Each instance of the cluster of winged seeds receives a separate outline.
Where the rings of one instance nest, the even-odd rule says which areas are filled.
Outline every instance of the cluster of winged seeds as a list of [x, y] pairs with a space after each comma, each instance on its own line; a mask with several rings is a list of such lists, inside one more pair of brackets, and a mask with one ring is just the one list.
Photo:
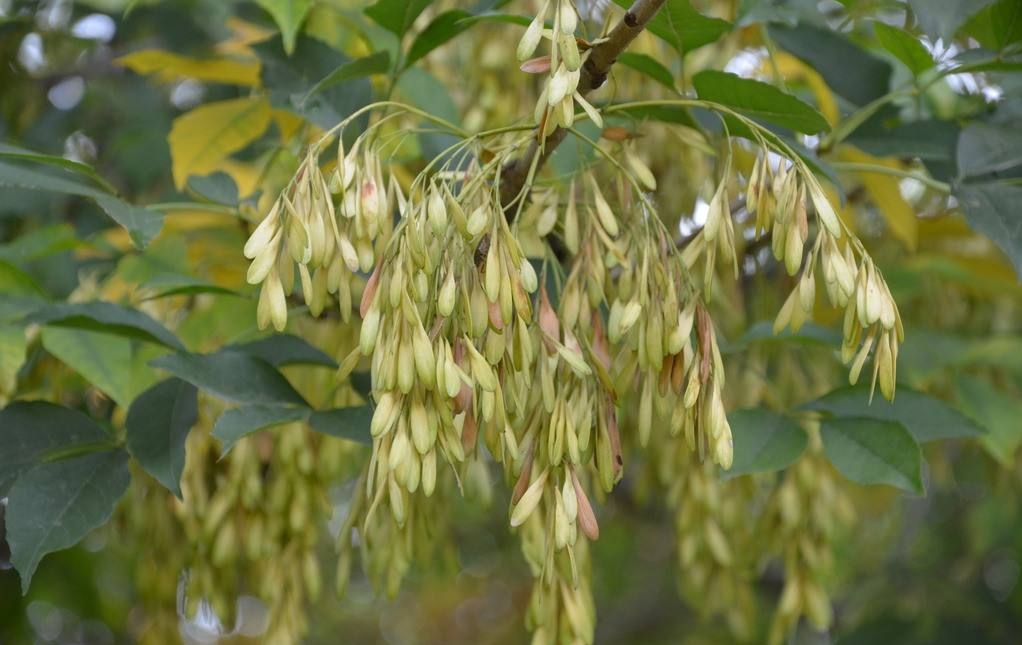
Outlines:
[[[432, 162], [408, 186], [385, 174], [386, 148], [375, 127], [396, 117], [390, 113], [345, 147], [343, 122], [310, 149], [297, 172], [245, 245], [249, 282], [261, 285], [258, 324], [283, 329], [288, 317], [288, 297], [301, 298], [314, 316], [334, 300], [343, 321], [357, 311], [362, 319], [358, 350], [343, 360], [342, 379], [363, 359], [370, 365], [373, 404], [371, 461], [344, 531], [357, 534], [376, 584], [394, 592], [412, 562], [416, 544], [436, 538], [428, 526], [447, 495], [475, 464], [496, 462], [511, 488], [508, 524], [517, 529], [535, 581], [527, 619], [536, 643], [592, 643], [595, 620], [586, 543], [601, 533], [592, 501], [610, 492], [623, 475], [625, 450], [654, 448], [675, 456], [665, 462], [687, 470], [672, 494], [711, 503], [718, 492], [704, 463], [730, 468], [735, 452], [725, 406], [725, 371], [709, 304], [720, 261], [738, 270], [739, 247], [751, 237], [768, 233], [774, 255], [799, 280], [777, 316], [775, 328], [800, 328], [816, 308], [817, 269], [831, 305], [845, 308], [843, 355], [855, 383], [870, 353], [874, 354], [873, 379], [887, 398], [893, 396], [901, 321], [889, 290], [859, 241], [844, 226], [812, 171], [792, 152], [763, 139], [745, 188], [735, 185], [730, 148], [723, 153], [704, 228], [682, 248], [662, 222], [651, 199], [657, 179], [627, 144], [604, 155], [625, 161], [587, 168], [566, 185], [537, 186], [533, 171], [519, 202], [519, 219], [509, 218], [501, 201], [502, 170], [520, 149], [522, 140], [490, 146], [476, 134]], [[594, 123], [603, 120], [577, 90], [584, 52], [576, 39], [577, 14], [570, 0], [546, 0], [519, 44], [519, 59], [531, 57], [545, 37], [551, 53], [526, 65], [548, 75], [536, 110], [540, 133], [573, 125], [576, 102]], [[695, 505], [677, 518], [683, 563], [691, 567], [694, 553], [705, 547], [725, 570], [733, 560], [717, 523]], [[528, 257], [521, 242], [526, 235], [558, 237], [567, 258], [544, 252]], [[786, 606], [784, 625], [790, 624], [791, 607], [821, 614], [816, 594], [804, 584]], [[742, 200], [756, 227], [736, 232], [731, 210]], [[353, 540], [342, 537], [345, 569]], [[320, 156], [337, 137], [337, 155]], [[669, 432], [652, 432], [661, 419]]]

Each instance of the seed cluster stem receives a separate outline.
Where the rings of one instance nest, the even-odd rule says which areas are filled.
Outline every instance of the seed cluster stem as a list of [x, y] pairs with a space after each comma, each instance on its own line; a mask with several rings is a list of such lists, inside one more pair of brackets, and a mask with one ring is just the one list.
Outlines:
[[[581, 70], [578, 92], [584, 96], [603, 85], [612, 66], [619, 56], [644, 29], [647, 24], [666, 2], [666, 0], [636, 0], [623, 18], [602, 41], [593, 46]], [[510, 160], [502, 169], [500, 190], [501, 202], [506, 219], [512, 222], [517, 212], [520, 201], [528, 198], [528, 192], [522, 190], [531, 172], [538, 170], [557, 146], [562, 142], [568, 133], [566, 129], [556, 128], [544, 138], [540, 127], [526, 150], [521, 156]]]

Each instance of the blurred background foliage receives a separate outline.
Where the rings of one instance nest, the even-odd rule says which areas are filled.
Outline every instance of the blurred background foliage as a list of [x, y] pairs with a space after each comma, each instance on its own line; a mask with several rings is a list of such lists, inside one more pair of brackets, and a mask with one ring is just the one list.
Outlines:
[[[121, 429], [131, 403], [160, 378], [148, 362], [167, 350], [92, 329], [35, 326], [27, 335], [18, 320], [40, 302], [103, 300], [133, 305], [166, 324], [192, 352], [257, 339], [253, 292], [245, 283], [244, 239], [297, 167], [305, 143], [359, 107], [390, 96], [476, 130], [504, 125], [531, 114], [537, 87], [514, 63], [514, 49], [532, 5], [491, 1], [430, 3], [411, 30], [418, 35], [445, 11], [461, 11], [453, 43], [434, 49], [380, 27], [359, 0], [275, 1], [0, 0], [0, 398], [52, 400]], [[1016, 273], [1022, 263], [1021, 187], [1022, 11], [1016, 2], [706, 0], [671, 4], [702, 13], [700, 44], [644, 36], [614, 70], [606, 100], [668, 98], [690, 92], [693, 74], [711, 67], [768, 80], [814, 105], [840, 135], [799, 141], [817, 149], [823, 170], [841, 178], [841, 216], [861, 235], [887, 278], [907, 325], [899, 381], [959, 409], [983, 435], [924, 444], [926, 496], [852, 483], [824, 464], [821, 469], [849, 499], [857, 519], [832, 535], [833, 566], [824, 579], [833, 600], [834, 624], [821, 632], [803, 621], [789, 639], [796, 643], [1010, 644], [1022, 634], [1022, 463], [1022, 293]], [[261, 632], [220, 636], [216, 620], [177, 599], [185, 571], [233, 594], [260, 594], [226, 575], [190, 528], [203, 514], [184, 510], [151, 476], [133, 464], [131, 486], [111, 522], [72, 548], [45, 557], [24, 597], [6, 543], [0, 543], [0, 644], [172, 642], [182, 632], [190, 642], [262, 642]], [[686, 494], [658, 479], [656, 458], [634, 454], [625, 480], [601, 507], [602, 538], [591, 545], [599, 643], [714, 643], [763, 641], [785, 577], [776, 535], [766, 522], [769, 494], [796, 470], [741, 476], [714, 486], [736, 503], [729, 520], [731, 548], [749, 552], [748, 598], [720, 591], [677, 561], [684, 515], [664, 500]], [[417, 643], [516, 643], [528, 638], [521, 621], [531, 580], [506, 525], [507, 492], [496, 470], [478, 473], [443, 521], [451, 539], [417, 564], [396, 598], [377, 597], [356, 565], [344, 599], [310, 589], [293, 599], [308, 618], [304, 642]], [[749, 241], [740, 278], [715, 303], [731, 376], [731, 409], [759, 405], [788, 411], [842, 386], [846, 376], [835, 356], [837, 315], [820, 307], [811, 326], [782, 340], [770, 337], [769, 323], [792, 285], [771, 257]], [[257, 551], [246, 567], [322, 567], [325, 588], [334, 586], [333, 540], [365, 449], [291, 425], [242, 443], [294, 495], [324, 499], [309, 528], [300, 522], [291, 537], [302, 551]], [[661, 214], [686, 236], [699, 228], [720, 127], [711, 118], [665, 110], [612, 121], [637, 133], [636, 147], [659, 179]], [[219, 460], [208, 434], [223, 405], [203, 395], [185, 477], [203, 460], [214, 493], [242, 457]], [[299, 365], [283, 369], [299, 391], [318, 406], [358, 401], [354, 388], [332, 386], [332, 370]], [[354, 344], [356, 330], [333, 321], [294, 317], [289, 330], [339, 360]], [[422, 129], [409, 134], [390, 161], [406, 183], [452, 136]], [[594, 161], [592, 151], [569, 140], [549, 163], [555, 181]], [[291, 471], [282, 446], [291, 434], [318, 466]], [[71, 176], [54, 161], [25, 156], [37, 153], [73, 161], [74, 186], [57, 192], [46, 182]], [[578, 1], [597, 31], [612, 3]], [[730, 604], [749, 601], [748, 626], [736, 630]], [[42, 172], [44, 190], [29, 190], [16, 171]], [[747, 176], [753, 154], [736, 150], [736, 172]], [[241, 603], [220, 612], [224, 622], [247, 611]], [[265, 620], [266, 605], [251, 601], [254, 624]]]

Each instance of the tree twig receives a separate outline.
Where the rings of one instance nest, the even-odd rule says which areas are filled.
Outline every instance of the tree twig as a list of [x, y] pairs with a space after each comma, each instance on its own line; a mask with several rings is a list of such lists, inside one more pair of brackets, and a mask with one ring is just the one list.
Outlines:
[[[602, 86], [617, 58], [645, 28], [647, 24], [666, 2], [666, 0], [635, 0], [622, 19], [603, 40], [592, 47], [581, 69], [577, 91], [584, 96]], [[505, 164], [501, 171], [500, 186], [501, 204], [505, 218], [510, 222], [514, 219], [520, 201], [528, 199], [528, 191], [523, 189], [535, 161], [538, 170], [553, 151], [565, 138], [568, 131], [562, 128], [556, 128], [543, 137], [539, 129], [524, 153]], [[489, 245], [489, 237], [484, 237], [476, 251], [477, 264], [480, 257], [484, 258]]]

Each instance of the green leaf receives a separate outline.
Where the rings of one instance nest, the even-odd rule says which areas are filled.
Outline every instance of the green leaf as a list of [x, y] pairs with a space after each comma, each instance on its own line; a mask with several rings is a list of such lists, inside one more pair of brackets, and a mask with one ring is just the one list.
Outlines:
[[40, 153], [9, 144], [0, 143], [0, 158], [6, 158], [45, 164], [74, 172], [87, 178], [104, 191], [116, 195], [116, 190], [89, 165], [62, 157]]
[[[549, 159], [549, 165], [559, 176], [566, 177], [574, 174], [594, 163], [596, 156], [594, 148], [580, 138], [573, 136], [569, 136], [554, 150]], [[601, 128], [589, 120], [576, 124], [575, 129], [591, 140], [596, 140], [600, 137]]]
[[180, 295], [211, 294], [244, 297], [240, 293], [193, 276], [170, 273], [160, 273], [139, 284], [139, 290], [149, 290], [153, 293], [142, 300], [151, 300]]
[[268, 92], [270, 105], [290, 111], [325, 129], [331, 128], [356, 110], [368, 104], [372, 95], [371, 83], [364, 77], [350, 79], [342, 83], [321, 88], [314, 95], [309, 92], [318, 83], [350, 61], [348, 57], [318, 40], [304, 36], [298, 36], [293, 53], [289, 56], [285, 55], [279, 37], [251, 46], [262, 62], [262, 83]]
[[930, 0], [907, 0], [913, 13], [921, 28], [934, 40], [940, 38], [948, 43], [966, 20], [985, 6], [993, 2], [993, 0], [941, 0], [937, 2]]
[[103, 195], [98, 195], [93, 199], [105, 213], [118, 224], [128, 231], [134, 245], [138, 248], [143, 248], [158, 235], [162, 228], [163, 222], [163, 215], [154, 211], [127, 203], [115, 197]]
[[276, 367], [299, 364], [316, 365], [332, 368], [338, 368], [337, 363], [331, 357], [302, 338], [288, 334], [275, 334], [265, 338], [243, 344], [229, 345], [228, 349], [239, 351], [259, 358]]
[[653, 57], [644, 54], [628, 52], [624, 52], [618, 56], [617, 62], [638, 71], [671, 90], [676, 91], [674, 79], [671, 73], [666, 67]]
[[875, 33], [881, 45], [890, 53], [899, 59], [915, 76], [933, 67], [935, 63], [933, 57], [918, 38], [902, 29], [897, 28], [878, 21], [874, 23]]
[[733, 74], [712, 70], [704, 70], [693, 77], [693, 84], [700, 99], [711, 101], [730, 107], [749, 116], [767, 121], [800, 132], [811, 134], [829, 131], [829, 126], [825, 118], [814, 108], [794, 96], [784, 92], [773, 85], [759, 81], [742, 78]]
[[942, 371], [949, 368], [963, 373], [965, 368], [973, 366], [993, 367], [1003, 369], [1022, 378], [1022, 337], [1015, 335], [991, 335], [984, 337], [970, 337], [944, 332], [939, 332], [911, 326], [906, 331], [906, 341], [899, 351], [899, 374], [903, 366], [915, 380], [930, 381]]
[[922, 457], [920, 448], [909, 432], [897, 422], [858, 418], [836, 418], [821, 421], [821, 436], [826, 454], [837, 470], [850, 480], [862, 484], [887, 484], [920, 494], [924, 492], [921, 476]]
[[957, 154], [957, 161], [960, 178], [975, 177], [1008, 170], [1022, 164], [1022, 134], [1017, 127], [989, 124], [981, 122], [972, 122], [961, 131], [958, 141]]
[[992, 50], [1000, 51], [1013, 44], [1022, 40], [1022, 4], [1017, 0], [1000, 0], [974, 14], [965, 26], [963, 31], [977, 40], [981, 45]]
[[349, 80], [388, 72], [390, 68], [390, 54], [384, 50], [370, 55], [344, 63], [318, 82], [310, 89], [302, 100], [302, 106], [312, 96], [330, 87]]
[[233, 207], [237, 206], [239, 201], [238, 188], [233, 178], [224, 171], [216, 171], [206, 175], [191, 175], [188, 180], [187, 185], [188, 190], [204, 200], [213, 203]]
[[817, 0], [742, 0], [738, 12], [735, 25], [742, 27], [759, 23], [782, 23], [793, 26], [800, 21], [821, 20], [821, 15]]
[[46, 554], [73, 546], [92, 530], [107, 522], [130, 482], [127, 451], [119, 449], [87, 454], [75, 458], [39, 464], [19, 477], [9, 491], [6, 515], [7, 536], [11, 551], [11, 561], [20, 574], [22, 592], [27, 593], [30, 582], [40, 560]]
[[141, 394], [130, 406], [125, 423], [128, 449], [145, 470], [179, 498], [181, 498], [180, 478], [185, 465], [186, 449], [186, 438], [198, 419], [198, 392], [195, 386], [177, 378], [170, 378], [155, 385]]
[[807, 435], [790, 417], [768, 410], [760, 408], [733, 411], [728, 416], [734, 444], [734, 460], [731, 468], [724, 473], [726, 477], [759, 472], [769, 472], [783, 469], [795, 461], [803, 452], [807, 444]]
[[667, 123], [671, 123], [685, 126], [698, 131], [703, 130], [688, 108], [681, 106], [672, 106], [640, 105], [618, 109], [616, 105], [613, 114], [626, 115], [634, 119], [650, 119]]
[[827, 28], [802, 24], [796, 27], [787, 27], [780, 25], [770, 25], [769, 32], [779, 45], [818, 71], [832, 90], [855, 105], [863, 106], [886, 94], [889, 89], [892, 69], [889, 63], [873, 55], [841, 35]]
[[143, 312], [116, 304], [102, 301], [94, 301], [85, 303], [57, 303], [48, 305], [35, 312], [28, 318], [28, 322], [48, 326], [97, 331], [158, 344], [168, 348], [181, 351], [185, 348], [179, 339], [162, 325]]
[[806, 323], [797, 332], [793, 332], [790, 328], [786, 328], [777, 334], [773, 334], [773, 321], [758, 321], [752, 325], [736, 340], [721, 347], [721, 351], [725, 353], [732, 353], [746, 349], [750, 344], [764, 342], [769, 343], [790, 342], [835, 348], [841, 344], [841, 335], [835, 330], [823, 327], [814, 323]]
[[899, 384], [894, 402], [890, 402], [878, 397], [870, 403], [868, 389], [861, 387], [847, 387], [834, 390], [819, 398], [803, 405], [801, 409], [820, 411], [838, 418], [850, 417], [865, 418], [899, 422], [908, 430], [917, 442], [922, 443], [943, 439], [980, 436], [984, 433], [967, 417], [943, 401]]
[[373, 442], [369, 430], [374, 408], [370, 405], [323, 410], [313, 412], [309, 419], [311, 427], [317, 431], [332, 436], [368, 445]]
[[928, 120], [916, 121], [890, 126], [886, 124], [887, 118], [870, 120], [855, 130], [845, 141], [874, 156], [918, 157], [922, 160], [954, 163], [954, 153], [959, 135], [959, 126], [953, 121]]
[[1017, 397], [1011, 396], [995, 387], [985, 380], [974, 376], [962, 375], [957, 378], [957, 388], [960, 405], [963, 411], [987, 430], [987, 434], [980, 440], [989, 454], [1006, 468], [1015, 462], [1015, 455], [1022, 440], [1022, 425], [1019, 421], [1022, 416], [1022, 408]]
[[167, 371], [184, 380], [225, 400], [245, 404], [308, 405], [303, 398], [275, 368], [263, 360], [242, 352], [230, 350], [222, 350], [212, 354], [177, 353], [164, 356], [151, 361], [150, 365]]
[[445, 85], [433, 75], [421, 68], [412, 68], [403, 73], [396, 86], [398, 91], [413, 105], [443, 119], [455, 124], [460, 123], [460, 113], [457, 105], [454, 101]]
[[0, 497], [6, 496], [9, 488], [21, 473], [45, 459], [48, 453], [66, 446], [96, 444], [109, 441], [110, 437], [105, 430], [88, 417], [78, 411], [43, 401], [16, 401], [0, 411], [0, 445], [4, 446], [0, 453]]
[[25, 360], [28, 344], [26, 331], [23, 327], [4, 324], [0, 324], [0, 391], [8, 395], [15, 392], [17, 383], [17, 376]]
[[43, 329], [41, 335], [42, 345], [47, 351], [83, 377], [87, 382], [101, 391], [123, 407], [128, 407], [133, 399], [138, 387], [132, 380], [132, 372], [124, 367], [132, 362], [131, 340], [102, 332], [53, 327]]
[[221, 442], [221, 455], [226, 454], [241, 438], [265, 428], [285, 423], [306, 420], [310, 414], [310, 410], [306, 408], [258, 405], [230, 409], [219, 416], [211, 434]]
[[422, 11], [430, 4], [431, 0], [379, 0], [374, 4], [363, 11], [378, 24], [394, 34], [400, 39], [413, 24]]
[[351, 374], [349, 379], [352, 389], [364, 398], [369, 399], [372, 391], [372, 378], [370, 372], [360, 372], [356, 371]]
[[1018, 205], [1022, 203], [1022, 187], [998, 183], [985, 183], [983, 184], [958, 184], [954, 186], [953, 193], [958, 200], [971, 227], [989, 238], [1003, 251], [1014, 267], [1017, 275], [1022, 279], [1022, 220], [1018, 213]]
[[[716, 41], [732, 29], [732, 24], [725, 20], [705, 16], [694, 8], [689, 0], [669, 0], [647, 24], [646, 29], [665, 41], [681, 55]], [[626, 9], [631, 7], [633, 0], [614, 0], [618, 5]]]
[[1006, 73], [1022, 71], [1022, 56], [1017, 50], [1013, 53], [995, 53], [981, 47], [964, 50], [948, 62], [948, 69], [942, 71], [944, 75], [955, 73], [1002, 72]]
[[469, 25], [473, 25], [479, 22], [486, 21], [501, 22], [511, 24], [515, 24], [526, 27], [532, 22], [532, 17], [519, 14], [514, 14], [505, 12], [487, 11], [464, 18], [462, 22]]
[[[116, 277], [130, 284], [139, 284], [151, 279], [158, 275], [170, 273], [181, 275], [187, 275], [189, 271], [188, 249], [189, 242], [184, 233], [172, 232], [162, 236], [142, 253], [126, 255], [119, 260], [115, 273]], [[232, 233], [225, 229], [223, 234], [228, 235]], [[240, 241], [240, 236], [235, 239]]]
[[85, 246], [76, 236], [74, 229], [68, 223], [60, 223], [25, 232], [6, 244], [0, 244], [0, 259], [6, 260], [12, 263], [23, 265], [28, 262], [48, 257], [52, 255]]
[[0, 259], [0, 292], [3, 296], [0, 300], [0, 321], [13, 322], [22, 319], [47, 303], [46, 295], [31, 276], [22, 270]]
[[405, 57], [404, 68], [408, 67], [434, 50], [457, 36], [471, 27], [473, 23], [464, 19], [471, 17], [470, 12], [455, 9], [441, 13], [421, 32], [415, 38]]
[[257, 4], [271, 14], [281, 31], [285, 53], [291, 54], [295, 47], [296, 36], [309, 11], [313, 4], [312, 0], [255, 0]]
[[[422, 67], [414, 67], [407, 70], [401, 75], [396, 87], [401, 96], [411, 104], [432, 114], [455, 124], [460, 123], [460, 113], [446, 86]], [[418, 135], [424, 159], [431, 160], [459, 140], [456, 136], [445, 131], [443, 132], [425, 132]]]
[[133, 243], [140, 248], [144, 248], [161, 230], [163, 222], [163, 215], [157, 212], [131, 205], [101, 190], [55, 174], [11, 164], [0, 162], [0, 187], [4, 186], [39, 191], [79, 196], [91, 199], [109, 216], [116, 222], [128, 230]]
[[962, 354], [958, 358], [958, 364], [976, 364], [1002, 368], [1022, 378], [1022, 336], [1010, 333], [1002, 335], [992, 335], [980, 338], [970, 339]]

